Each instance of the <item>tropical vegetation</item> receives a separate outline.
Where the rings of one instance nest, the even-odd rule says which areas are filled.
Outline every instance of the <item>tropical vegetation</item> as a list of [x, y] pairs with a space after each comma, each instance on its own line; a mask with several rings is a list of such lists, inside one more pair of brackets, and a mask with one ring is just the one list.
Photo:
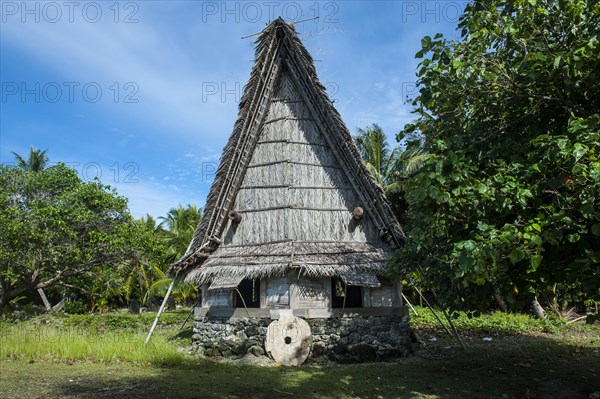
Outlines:
[[411, 135], [423, 137], [422, 148], [428, 155], [417, 172], [402, 181], [407, 207], [405, 229], [410, 242], [398, 253], [393, 269], [400, 274], [417, 271], [423, 274], [423, 281], [445, 306], [459, 308], [486, 309], [494, 305], [504, 310], [526, 310], [532, 303], [539, 316], [544, 314], [542, 307], [560, 308], [570, 303], [583, 307], [600, 302], [600, 128], [600, 3], [592, 1], [486, 0], [468, 3], [459, 24], [460, 40], [447, 39], [440, 34], [422, 39], [422, 49], [415, 56], [421, 60], [418, 73], [418, 94], [412, 101], [417, 118], [398, 135], [398, 139]]
[[[44, 289], [54, 304], [66, 298], [65, 310], [75, 312], [95, 311], [102, 312], [112, 307], [126, 305], [132, 301], [142, 304], [151, 304], [164, 295], [170, 281], [165, 274], [167, 267], [184, 253], [200, 218], [200, 209], [192, 205], [172, 209], [159, 225], [150, 215], [137, 220], [130, 215], [126, 199], [118, 195], [115, 190], [97, 180], [85, 182], [78, 177], [76, 172], [60, 162], [49, 167], [46, 151], [32, 148], [27, 158], [15, 153], [16, 166], [0, 165], [0, 283], [0, 315], [8, 305], [14, 307], [20, 302], [30, 302], [37, 294], [36, 289]], [[181, 283], [177, 285], [173, 295], [180, 304], [197, 297], [195, 287]]]
[[[416, 96], [411, 100], [416, 118], [396, 135], [397, 145], [391, 146], [383, 129], [377, 123], [358, 130], [354, 140], [367, 168], [386, 192], [409, 240], [390, 263], [389, 273], [415, 280], [445, 308], [479, 310], [534, 310], [540, 317], [548, 307], [558, 312], [567, 305], [585, 309], [600, 303], [600, 10], [598, 2], [583, 0], [483, 0], [468, 3], [459, 23], [460, 38], [450, 40], [439, 34], [422, 38]], [[70, 309], [101, 311], [133, 302], [150, 305], [163, 295], [171, 282], [164, 273], [169, 265], [184, 254], [200, 218], [200, 209], [192, 205], [175, 207], [157, 220], [149, 215], [137, 220], [128, 213], [127, 200], [99, 181], [84, 182], [62, 163], [49, 166], [47, 152], [32, 147], [27, 158], [15, 153], [16, 166], [0, 166], [0, 310], [34, 297], [36, 288], [43, 288], [55, 301], [64, 298], [82, 302], [83, 306], [69, 305]], [[194, 287], [182, 284], [175, 286], [174, 297], [180, 304], [197, 298]]]

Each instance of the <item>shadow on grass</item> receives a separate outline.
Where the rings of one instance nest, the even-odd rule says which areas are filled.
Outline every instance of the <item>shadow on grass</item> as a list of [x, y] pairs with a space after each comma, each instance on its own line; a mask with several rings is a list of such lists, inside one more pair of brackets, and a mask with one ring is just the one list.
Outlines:
[[185, 340], [186, 340], [191, 343], [193, 333], [192, 329], [187, 328], [177, 332], [176, 334], [169, 336], [168, 341]]
[[[598, 337], [572, 343], [544, 337], [517, 336], [513, 337], [494, 338], [493, 342], [483, 342], [480, 338], [472, 339], [466, 352], [441, 340], [436, 342], [436, 347], [427, 346], [412, 357], [393, 363], [325, 367], [303, 366], [297, 368], [240, 366], [202, 361], [197, 364], [170, 368], [150, 367], [91, 365], [82, 365], [80, 370], [75, 366], [53, 365], [49, 367], [66, 367], [73, 377], [51, 382], [50, 397], [89, 398], [279, 398], [289, 397], [356, 398], [486, 398], [587, 399], [590, 393], [600, 390], [600, 359]], [[27, 368], [34, 365], [24, 364], [22, 372], [27, 374]]]

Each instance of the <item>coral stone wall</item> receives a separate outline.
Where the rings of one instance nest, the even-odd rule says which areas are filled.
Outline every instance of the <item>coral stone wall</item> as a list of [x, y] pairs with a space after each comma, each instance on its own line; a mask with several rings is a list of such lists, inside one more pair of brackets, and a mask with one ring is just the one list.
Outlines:
[[[408, 355], [411, 350], [410, 330], [407, 314], [400, 316], [368, 316], [306, 320], [311, 328], [313, 343], [309, 359], [324, 356], [334, 361], [346, 363], [355, 362], [381, 361]], [[193, 332], [193, 346], [198, 353], [207, 356], [239, 357], [249, 354], [260, 356], [268, 356], [265, 352], [264, 345], [268, 326], [273, 320], [266, 318], [240, 318], [230, 319], [210, 317], [200, 317], [195, 320]]]

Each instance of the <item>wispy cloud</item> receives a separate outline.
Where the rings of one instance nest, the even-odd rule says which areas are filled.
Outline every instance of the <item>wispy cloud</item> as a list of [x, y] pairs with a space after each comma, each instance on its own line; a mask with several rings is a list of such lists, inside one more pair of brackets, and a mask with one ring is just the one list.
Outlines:
[[[75, 103], [41, 104], [19, 101], [2, 104], [0, 132], [2, 161], [12, 161], [11, 149], [25, 154], [31, 145], [49, 149], [51, 160], [92, 159], [105, 171], [102, 180], [128, 197], [133, 214], [139, 217], [147, 213], [159, 216], [181, 203], [202, 204], [212, 182], [222, 150], [237, 116], [237, 101], [249, 75], [254, 54], [253, 38], [241, 40], [241, 36], [259, 32], [268, 20], [281, 16], [292, 20], [299, 6], [304, 19], [318, 12], [321, 19], [296, 25], [305, 44], [315, 59], [318, 74], [351, 132], [372, 123], [381, 124], [393, 143], [395, 133], [413, 118], [405, 96], [413, 94], [417, 61], [413, 56], [419, 49], [421, 36], [452, 30], [456, 21], [445, 21], [454, 13], [458, 3], [440, 1], [426, 2], [206, 2], [186, 1], [88, 2], [100, 5], [104, 14], [102, 21], [91, 23], [81, 18], [81, 3], [73, 23], [69, 22], [65, 2], [51, 2], [63, 8], [63, 18], [57, 23], [21, 21], [21, 16], [2, 15], [8, 19], [2, 23], [2, 80], [50, 82], [59, 79], [65, 82], [98, 82], [105, 95], [99, 104]], [[123, 181], [124, 165], [133, 161], [140, 169], [135, 183]], [[123, 8], [128, 4], [136, 5], [135, 23], [122, 23], [131, 10]], [[120, 179], [113, 179], [111, 168], [117, 162], [120, 169]], [[261, 17], [254, 20], [249, 11], [258, 5]], [[120, 5], [119, 23], [113, 22], [115, 4]], [[42, 6], [44, 2], [28, 2], [27, 7]], [[125, 95], [132, 95], [137, 102], [125, 102]], [[27, 2], [14, 2], [19, 8]]]
[[[177, 40], [152, 24], [153, 13], [147, 13], [145, 21], [131, 24], [117, 24], [104, 20], [95, 24], [80, 20], [70, 24], [66, 19], [55, 24], [45, 23], [21, 23], [10, 20], [3, 25], [4, 42], [15, 46], [32, 56], [40, 63], [60, 74], [67, 82], [99, 82], [106, 96], [115, 97], [115, 111], [133, 115], [148, 126], [161, 126], [170, 136], [185, 135], [203, 136], [203, 132], [211, 132], [229, 125], [236, 107], [233, 101], [221, 101], [221, 96], [212, 94], [209, 98], [202, 90], [209, 82], [218, 84], [226, 79], [214, 69], [214, 61], [199, 63], [191, 55], [194, 51], [188, 38]], [[120, 94], [111, 86], [113, 81], [120, 85]], [[125, 97], [129, 95], [136, 103], [129, 103]], [[246, 69], [244, 65], [239, 65], [240, 72]], [[211, 140], [211, 135], [206, 134], [205, 139]], [[232, 112], [221, 112], [226, 107]], [[246, 57], [252, 55], [249, 47]], [[134, 84], [125, 88], [126, 83]], [[236, 82], [228, 82], [229, 86]]]

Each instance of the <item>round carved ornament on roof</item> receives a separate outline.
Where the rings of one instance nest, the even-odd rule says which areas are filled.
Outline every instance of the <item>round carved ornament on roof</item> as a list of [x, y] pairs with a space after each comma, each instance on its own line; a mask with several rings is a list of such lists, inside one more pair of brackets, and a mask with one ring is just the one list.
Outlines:
[[234, 223], [236, 223], [236, 224], [241, 222], [242, 216], [240, 213], [234, 210], [231, 210], [228, 214], [229, 219]]
[[356, 220], [361, 220], [363, 216], [364, 212], [363, 208], [359, 207], [355, 207], [353, 211], [353, 218]]
[[279, 320], [275, 320], [269, 324], [265, 341], [265, 349], [275, 361], [283, 365], [290, 366], [294, 366], [301, 365], [307, 358], [310, 352], [312, 344], [312, 335], [310, 327], [306, 321], [297, 317], [289, 316], [282, 316]]

